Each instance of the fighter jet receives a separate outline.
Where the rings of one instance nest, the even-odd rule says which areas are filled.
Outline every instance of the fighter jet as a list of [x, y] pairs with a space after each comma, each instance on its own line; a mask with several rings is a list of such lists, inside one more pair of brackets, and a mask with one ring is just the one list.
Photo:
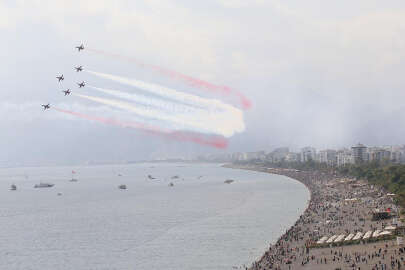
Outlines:
[[74, 47], [77, 48], [79, 52], [84, 49], [84, 45], [82, 44], [79, 46]]
[[65, 93], [64, 94], [65, 96], [70, 94], [71, 93], [70, 89], [65, 90], [67, 91], [61, 91]]
[[43, 110], [50, 109], [50, 104], [49, 103], [45, 105], [40, 105], [45, 109]]
[[57, 78], [59, 82], [63, 80], [64, 80], [64, 78], [63, 74], [60, 76], [55, 77]]
[[81, 83], [77, 83], [80, 89], [81, 88], [85, 86], [85, 82], [83, 80]]
[[79, 67], [75, 67], [77, 73], [78, 72], [79, 72], [83, 70], [83, 66], [77, 66]]

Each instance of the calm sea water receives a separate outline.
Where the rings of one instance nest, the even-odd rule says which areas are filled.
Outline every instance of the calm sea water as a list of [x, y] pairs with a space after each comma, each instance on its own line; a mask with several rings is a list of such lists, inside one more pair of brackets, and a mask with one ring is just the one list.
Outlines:
[[[68, 269], [171, 269], [175, 270], [210, 269], [231, 269], [235, 266], [249, 265], [263, 254], [269, 243], [275, 241], [287, 228], [291, 226], [306, 207], [310, 194], [303, 185], [286, 177], [256, 172], [223, 168], [218, 165], [206, 164], [138, 164], [80, 167], [47, 167], [0, 169], [0, 269], [39, 269], [43, 270]], [[34, 185], [41, 181], [54, 183], [54, 188], [33, 189]], [[69, 182], [72, 170], [77, 171], [78, 182]], [[12, 182], [18, 186], [17, 192], [8, 190]], [[128, 190], [118, 190], [118, 184], [127, 184]], [[231, 184], [224, 184], [227, 179], [236, 180]], [[149, 180], [147, 175], [151, 175], [157, 179]], [[175, 183], [173, 187], [167, 186], [171, 182]], [[180, 178], [172, 179], [176, 174]]]

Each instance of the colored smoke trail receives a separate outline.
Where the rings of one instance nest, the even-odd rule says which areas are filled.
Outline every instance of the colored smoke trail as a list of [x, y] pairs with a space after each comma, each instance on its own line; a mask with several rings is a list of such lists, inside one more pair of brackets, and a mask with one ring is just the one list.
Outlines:
[[[181, 124], [185, 124], [200, 128], [199, 133], [202, 130], [228, 137], [245, 130], [245, 125], [243, 117], [243, 111], [219, 100], [204, 98], [152, 83], [147, 83], [139, 80], [127, 78], [110, 74], [92, 71], [85, 71], [91, 74], [107, 79], [135, 87], [153, 94], [156, 98], [149, 97], [149, 103], [163, 102], [158, 97], [171, 101], [171, 105], [176, 104], [182, 108], [187, 104], [194, 108], [194, 113], [176, 114], [176, 117], [170, 116], [165, 113], [159, 112], [163, 120], [171, 118], [171, 122], [176, 122]], [[118, 96], [117, 92], [121, 92], [120, 97], [126, 96], [127, 98], [128, 93], [115, 90], [108, 93]], [[135, 112], [137, 110], [126, 107], [125, 109]], [[131, 96], [131, 100], [134, 100], [135, 96]], [[141, 98], [145, 101], [145, 95]]]
[[[243, 111], [230, 105], [218, 100], [205, 98], [182, 92], [156, 84], [148, 83], [139, 80], [127, 78], [110, 74], [91, 71], [85, 71], [91, 74], [135, 87], [172, 101], [183, 104], [188, 104], [196, 108], [204, 109], [206, 113], [193, 114], [193, 118], [199, 117], [203, 120], [200, 126], [204, 127], [211, 126], [211, 130], [215, 130], [213, 133], [219, 134], [227, 137], [231, 136], [235, 133], [242, 132], [245, 130], [245, 126], [243, 116]], [[202, 119], [200, 115], [205, 115]]]
[[249, 109], [252, 105], [250, 100], [238, 91], [226, 86], [217, 85], [209, 82], [186, 75], [175, 71], [158, 66], [154, 65], [146, 64], [139, 60], [135, 58], [121, 55], [100, 50], [91, 48], [85, 48], [89, 51], [107, 56], [113, 57], [129, 61], [134, 63], [142, 67], [148, 68], [158, 72], [171, 78], [180, 80], [186, 83], [191, 86], [196, 88], [209, 90], [214, 92], [218, 92], [225, 95], [232, 95], [238, 98], [243, 109]]
[[228, 142], [225, 138], [216, 136], [206, 136], [192, 133], [173, 131], [158, 128], [146, 125], [142, 123], [134, 122], [122, 122], [117, 120], [94, 116], [53, 107], [51, 108], [57, 111], [84, 119], [99, 122], [105, 124], [113, 125], [126, 128], [134, 128], [151, 134], [158, 135], [173, 139], [180, 141], [184, 141], [193, 142], [199, 144], [223, 149], [228, 146]]
[[169, 113], [147, 108], [143, 108], [139, 106], [135, 106], [131, 104], [117, 100], [97, 97], [79, 94], [73, 94], [73, 95], [96, 102], [102, 104], [111, 106], [135, 113], [140, 116], [151, 119], [161, 120], [176, 124], [179, 129], [200, 132], [210, 134], [217, 134], [226, 137], [232, 136], [235, 132], [232, 126], [224, 125], [223, 119], [215, 114], [196, 114], [170, 115]]
[[86, 72], [99, 77], [111, 80], [138, 88], [153, 94], [175, 101], [194, 106], [198, 108], [205, 107], [211, 110], [216, 110], [221, 109], [225, 110], [232, 109], [236, 111], [240, 111], [240, 110], [230, 105], [226, 104], [221, 101], [215, 99], [211, 99], [205, 98], [190, 94], [182, 92], [163, 86], [151, 83], [148, 83], [140, 80], [128, 78], [111, 74], [93, 71], [87, 70]]

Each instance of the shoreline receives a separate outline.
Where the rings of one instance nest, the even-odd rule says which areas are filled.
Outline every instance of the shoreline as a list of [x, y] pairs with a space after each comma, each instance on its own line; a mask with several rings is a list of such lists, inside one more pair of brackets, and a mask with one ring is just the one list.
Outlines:
[[[269, 171], [268, 169], [259, 168], [255, 166], [248, 166], [250, 165], [243, 166], [231, 164], [224, 164], [222, 167], [234, 169], [251, 170], [251, 171], [262, 172], [271, 174], [275, 174], [285, 176], [293, 180], [302, 184], [306, 187], [309, 192], [309, 200], [306, 201], [306, 206], [304, 210], [299, 217], [290, 228], [285, 231], [282, 235], [280, 235], [274, 243], [270, 243], [270, 246], [275, 245], [280, 242], [287, 233], [289, 231], [295, 226], [298, 221], [305, 213], [308, 209], [310, 205], [313, 198], [313, 190], [309, 184], [305, 181], [303, 181], [299, 179], [294, 178], [285, 174], [277, 173], [278, 169], [273, 169], [273, 171]], [[262, 255], [259, 259], [259, 261], [262, 260], [262, 259], [264, 255]], [[255, 269], [253, 268], [245, 268], [248, 269]]]
[[[375, 208], [384, 209], [392, 209], [393, 216], [400, 210], [393, 202], [392, 197], [388, 197], [383, 189], [370, 185], [364, 181], [340, 177], [316, 171], [301, 171], [292, 169], [266, 168], [255, 165], [240, 165], [228, 164], [223, 167], [238, 169], [250, 170], [281, 175], [288, 177], [305, 185], [309, 191], [310, 197], [306, 208], [293, 225], [273, 243], [269, 247], [257, 261], [252, 263], [251, 267], [245, 269], [257, 270], [272, 269], [383, 269], [390, 264], [400, 268], [405, 262], [404, 258], [400, 257], [405, 255], [405, 248], [399, 247], [393, 239], [398, 230], [392, 231], [390, 235], [371, 237], [365, 240], [353, 241], [344, 241], [345, 237], [357, 233], [364, 233], [369, 230], [382, 232], [387, 226], [398, 222], [395, 218], [373, 221], [372, 215]], [[315, 243], [322, 238], [331, 238], [337, 236], [329, 244], [319, 245]], [[337, 239], [340, 234], [341, 240]]]

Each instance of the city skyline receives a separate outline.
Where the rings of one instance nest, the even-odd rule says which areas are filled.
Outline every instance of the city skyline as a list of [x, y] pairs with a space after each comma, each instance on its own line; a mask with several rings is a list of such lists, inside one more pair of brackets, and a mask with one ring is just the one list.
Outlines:
[[374, 146], [368, 147], [360, 143], [355, 145], [337, 149], [327, 148], [329, 149], [318, 149], [309, 146], [303, 147], [298, 151], [290, 151], [289, 147], [278, 147], [268, 151], [257, 151], [228, 153], [220, 155], [213, 154], [204, 156], [199, 156], [196, 160], [207, 161], [241, 161], [260, 160], [274, 163], [281, 162], [301, 162], [314, 161], [327, 164], [329, 166], [335, 166], [339, 167], [349, 164], [359, 164], [370, 161], [376, 161], [381, 162], [386, 161], [396, 163], [405, 163], [405, 145], [396, 145]]

